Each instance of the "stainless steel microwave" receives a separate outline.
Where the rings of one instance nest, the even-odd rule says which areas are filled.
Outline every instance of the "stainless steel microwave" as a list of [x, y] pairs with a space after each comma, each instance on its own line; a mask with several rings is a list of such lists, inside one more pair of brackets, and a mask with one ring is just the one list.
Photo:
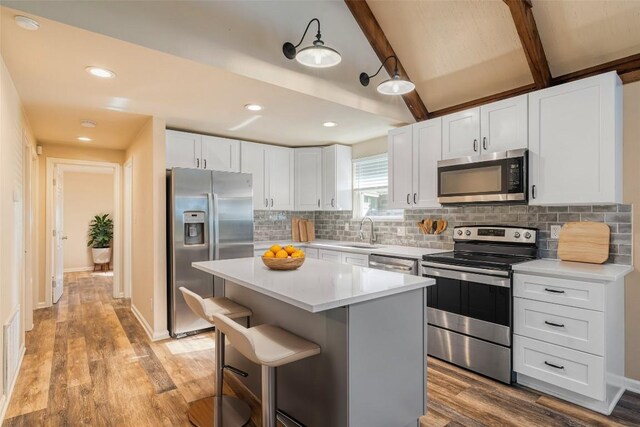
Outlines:
[[438, 202], [442, 204], [492, 203], [500, 202], [505, 203], [526, 203], [528, 199], [528, 150], [523, 149], [492, 153], [476, 157], [467, 157], [438, 161]]

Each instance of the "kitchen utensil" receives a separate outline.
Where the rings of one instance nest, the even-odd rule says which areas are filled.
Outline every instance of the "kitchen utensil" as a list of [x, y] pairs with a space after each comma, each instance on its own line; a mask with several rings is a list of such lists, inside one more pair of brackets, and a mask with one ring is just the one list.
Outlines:
[[608, 225], [600, 222], [571, 222], [564, 224], [560, 232], [558, 246], [558, 255], [561, 260], [570, 261], [601, 264], [608, 260], [609, 254], [610, 229]]
[[292, 222], [291, 226], [292, 234], [292, 240], [295, 242], [300, 242], [300, 238], [299, 223], [300, 219], [297, 217], [292, 217]]
[[309, 242], [315, 240], [315, 225], [313, 221], [307, 220], [306, 223], [306, 228], [307, 238]]
[[308, 238], [306, 220], [300, 218], [299, 223], [299, 228], [300, 240], [298, 241], [304, 242], [308, 242]]

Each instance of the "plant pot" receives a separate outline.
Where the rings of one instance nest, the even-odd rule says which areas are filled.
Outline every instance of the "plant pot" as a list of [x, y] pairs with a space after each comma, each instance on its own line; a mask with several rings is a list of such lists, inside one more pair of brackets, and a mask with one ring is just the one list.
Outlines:
[[110, 262], [111, 256], [111, 248], [91, 248], [94, 265], [95, 264], [106, 264]]

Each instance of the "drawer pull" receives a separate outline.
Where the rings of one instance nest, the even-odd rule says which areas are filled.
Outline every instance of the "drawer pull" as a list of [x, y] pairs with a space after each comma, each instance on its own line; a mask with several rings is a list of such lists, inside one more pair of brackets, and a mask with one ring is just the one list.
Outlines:
[[560, 324], [547, 321], [544, 322], [544, 323], [551, 326], [558, 327], [562, 327], [562, 328], [566, 326], [564, 324]]
[[545, 288], [545, 291], [553, 293], [562, 294], [566, 293], [565, 292], [564, 290], [560, 290]]
[[564, 370], [564, 366], [562, 366], [547, 362], [546, 360], [544, 363], [544, 364], [548, 366], [552, 367], [556, 369]]

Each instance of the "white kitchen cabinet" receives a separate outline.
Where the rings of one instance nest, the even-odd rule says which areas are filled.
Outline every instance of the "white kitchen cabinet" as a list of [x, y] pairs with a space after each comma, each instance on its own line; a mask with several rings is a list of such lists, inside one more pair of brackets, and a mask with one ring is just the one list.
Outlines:
[[236, 140], [205, 135], [201, 136], [201, 167], [205, 169], [221, 171], [236, 172], [240, 172], [240, 142]]
[[530, 205], [621, 203], [622, 196], [622, 92], [621, 81], [615, 72], [612, 72], [529, 93], [529, 139], [531, 179], [530, 186]]
[[326, 261], [345, 264], [360, 266], [364, 267], [368, 267], [369, 260], [369, 256], [366, 254], [353, 253], [349, 252], [345, 252], [333, 250], [319, 249], [318, 252], [318, 258]]
[[442, 122], [440, 118], [436, 118], [393, 130], [389, 133], [388, 146], [389, 172], [389, 200], [392, 207], [405, 209], [412, 208], [439, 207], [437, 200], [437, 163], [441, 158], [441, 126]]
[[166, 130], [166, 168], [169, 169], [176, 167], [187, 168], [200, 168], [201, 154], [201, 135], [173, 130]]
[[322, 191], [321, 204], [323, 210], [351, 210], [353, 202], [352, 187], [352, 152], [351, 147], [339, 145], [333, 145], [331, 146], [322, 148]]
[[550, 269], [548, 273], [514, 273], [514, 331], [513, 370], [518, 373], [517, 380], [520, 384], [605, 414], [610, 414], [624, 390], [624, 277], [614, 281], [600, 280], [587, 280], [569, 277], [557, 277], [556, 270]]
[[488, 104], [480, 107], [480, 127], [481, 131], [480, 150], [481, 154], [527, 148], [528, 144], [528, 99], [527, 95], [522, 95]]
[[475, 156], [480, 154], [480, 107], [475, 108], [455, 113], [442, 117], [442, 159], [449, 159], [470, 156]]
[[322, 260], [331, 262], [340, 263], [342, 262], [342, 259], [341, 252], [337, 251], [321, 249], [319, 249], [318, 254], [319, 259]]
[[174, 167], [193, 168], [198, 168], [212, 170], [236, 172], [240, 172], [240, 141], [212, 136], [180, 131], [170, 130], [166, 130], [166, 167], [169, 169]]
[[305, 253], [305, 258], [318, 259], [319, 257], [319, 250], [318, 248], [314, 248], [308, 247], [303, 246], [303, 250]]
[[293, 210], [294, 180], [294, 159], [292, 149], [242, 141], [241, 146], [241, 173], [252, 173], [253, 189], [253, 202], [255, 210]]
[[322, 148], [300, 148], [294, 149], [295, 159], [295, 209], [303, 211], [313, 211], [321, 209], [322, 177]]

